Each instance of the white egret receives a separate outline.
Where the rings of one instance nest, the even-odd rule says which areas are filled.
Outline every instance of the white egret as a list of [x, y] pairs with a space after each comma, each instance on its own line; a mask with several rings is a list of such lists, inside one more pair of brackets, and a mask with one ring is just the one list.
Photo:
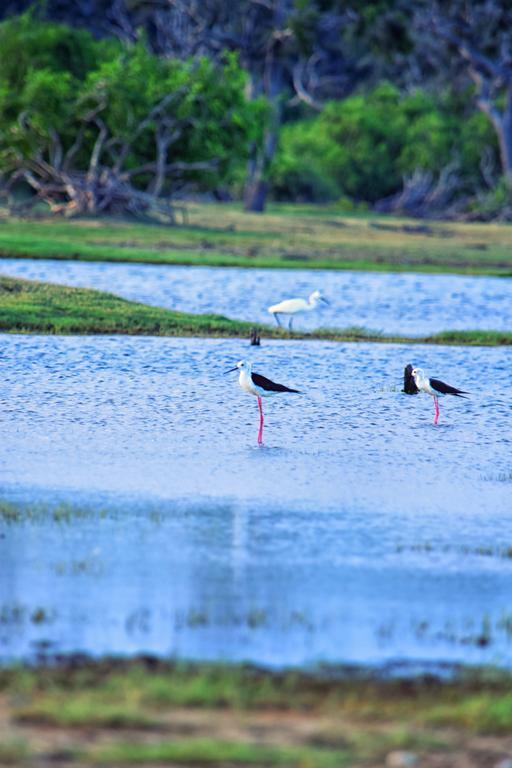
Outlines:
[[301, 298], [286, 299], [277, 304], [268, 307], [268, 312], [274, 315], [278, 326], [281, 326], [279, 315], [289, 315], [289, 329], [292, 330], [293, 317], [297, 314], [314, 310], [318, 306], [319, 302], [330, 303], [322, 295], [318, 289], [310, 294], [308, 300]]

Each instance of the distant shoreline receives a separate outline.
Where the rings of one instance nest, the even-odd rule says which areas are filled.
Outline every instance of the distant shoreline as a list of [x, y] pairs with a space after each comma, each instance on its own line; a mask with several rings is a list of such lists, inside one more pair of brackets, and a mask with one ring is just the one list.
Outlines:
[[272, 204], [264, 214], [247, 214], [234, 204], [208, 204], [188, 203], [188, 218], [184, 223], [172, 226], [108, 218], [65, 219], [45, 217], [28, 219], [15, 219], [4, 214], [0, 221], [0, 258], [37, 258], [110, 262], [281, 269], [309, 269], [477, 275], [512, 277], [512, 226], [504, 224], [491, 224], [421, 221], [395, 217], [348, 213], [334, 206], [308, 206]]

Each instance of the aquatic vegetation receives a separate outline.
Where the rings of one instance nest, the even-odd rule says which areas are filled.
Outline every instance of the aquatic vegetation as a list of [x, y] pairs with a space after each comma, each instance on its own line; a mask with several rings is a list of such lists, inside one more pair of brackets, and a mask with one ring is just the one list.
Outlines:
[[112, 512], [101, 508], [86, 508], [79, 505], [60, 502], [55, 504], [39, 502], [13, 502], [0, 498], [0, 521], [8, 524], [19, 523], [39, 523], [46, 521], [68, 524], [74, 521], [94, 517], [102, 519], [112, 514]]
[[438, 555], [443, 554], [451, 554], [508, 559], [512, 559], [512, 545], [504, 544], [488, 544], [476, 545], [441, 543], [433, 543], [429, 541], [424, 542], [410, 543], [397, 543], [395, 546], [396, 553], [402, 553], [406, 552]]
[[93, 553], [88, 559], [72, 559], [68, 561], [60, 561], [52, 565], [54, 571], [60, 576], [75, 576], [84, 574], [97, 576], [101, 574], [103, 569], [101, 564]]

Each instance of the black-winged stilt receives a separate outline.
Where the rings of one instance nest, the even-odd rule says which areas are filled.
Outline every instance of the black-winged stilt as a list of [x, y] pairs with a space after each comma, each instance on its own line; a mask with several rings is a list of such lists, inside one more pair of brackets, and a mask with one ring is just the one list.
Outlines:
[[227, 373], [238, 370], [239, 372], [239, 385], [244, 391], [257, 397], [260, 416], [260, 422], [258, 434], [258, 444], [261, 445], [263, 441], [263, 431], [264, 419], [262, 405], [262, 398], [285, 392], [292, 393], [299, 393], [299, 391], [274, 382], [263, 376], [252, 371], [252, 363], [242, 360], [237, 363], [235, 367], [226, 372]]
[[329, 302], [324, 298], [319, 290], [315, 290], [309, 297], [308, 300], [297, 298], [284, 300], [277, 304], [268, 307], [268, 312], [274, 315], [274, 316], [279, 327], [281, 324], [279, 318], [280, 313], [281, 314], [290, 316], [288, 328], [291, 330], [294, 316], [302, 312], [314, 310], [320, 301], [328, 304]]
[[441, 396], [450, 395], [458, 397], [463, 397], [469, 393], [463, 391], [434, 378], [430, 378], [426, 376], [422, 369], [418, 368], [412, 368], [412, 375], [419, 390], [432, 396], [434, 400], [435, 412], [434, 424], [437, 425], [439, 417], [439, 407], [438, 398]]

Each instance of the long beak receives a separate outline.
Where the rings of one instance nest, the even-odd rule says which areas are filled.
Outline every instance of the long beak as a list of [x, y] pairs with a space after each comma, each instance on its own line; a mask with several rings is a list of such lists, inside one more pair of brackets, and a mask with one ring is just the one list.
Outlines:
[[322, 297], [320, 297], [320, 300], [324, 302], [325, 304], [329, 305], [330, 303], [326, 298]]
[[231, 372], [239, 370], [238, 369], [238, 368], [236, 365], [234, 368], [230, 369], [229, 370], [224, 372], [224, 374], [227, 374]]

